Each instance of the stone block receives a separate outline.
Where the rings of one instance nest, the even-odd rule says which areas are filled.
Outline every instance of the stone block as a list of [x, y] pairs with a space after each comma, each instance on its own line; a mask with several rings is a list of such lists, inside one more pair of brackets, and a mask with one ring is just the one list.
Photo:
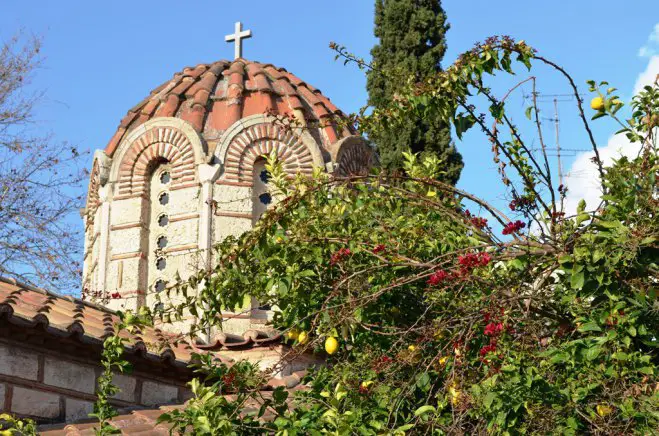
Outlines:
[[115, 254], [132, 253], [140, 250], [140, 244], [142, 231], [141, 227], [136, 227], [132, 228], [111, 230], [110, 239], [110, 247], [111, 253]]
[[6, 387], [4, 384], [0, 384], [0, 411], [4, 410], [4, 406], [6, 405], [4, 403], [5, 399]]
[[150, 406], [174, 403], [178, 401], [178, 387], [170, 385], [149, 381], [145, 381], [142, 386], [142, 404]]
[[14, 386], [13, 389], [11, 412], [18, 414], [44, 418], [56, 418], [60, 416], [60, 398], [58, 394], [30, 389]]
[[44, 375], [44, 383], [50, 385], [85, 393], [93, 394], [95, 391], [95, 382], [96, 378], [94, 368], [90, 366], [86, 366], [71, 362], [47, 357], [45, 360]]
[[87, 401], [79, 400], [70, 398], [66, 398], [65, 403], [65, 419], [68, 424], [77, 420], [89, 418], [88, 414], [92, 413], [94, 403]]
[[0, 374], [3, 374], [31, 380], [37, 380], [38, 374], [38, 356], [36, 353], [10, 346], [0, 345]]
[[112, 225], [118, 225], [139, 222], [142, 220], [142, 212], [141, 208], [142, 204], [142, 199], [138, 197], [137, 198], [133, 198], [113, 201], [111, 209], [111, 221]]
[[113, 384], [120, 388], [120, 392], [113, 397], [120, 400], [130, 402], [136, 402], [135, 396], [136, 380], [134, 377], [120, 374], [114, 374], [113, 379]]

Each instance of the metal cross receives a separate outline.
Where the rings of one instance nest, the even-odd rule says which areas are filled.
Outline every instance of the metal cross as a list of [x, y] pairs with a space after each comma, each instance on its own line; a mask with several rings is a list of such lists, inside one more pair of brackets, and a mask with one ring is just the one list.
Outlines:
[[235, 33], [225, 36], [225, 42], [235, 41], [234, 52], [234, 59], [242, 58], [242, 39], [252, 38], [251, 30], [242, 31], [242, 22], [235, 22]]

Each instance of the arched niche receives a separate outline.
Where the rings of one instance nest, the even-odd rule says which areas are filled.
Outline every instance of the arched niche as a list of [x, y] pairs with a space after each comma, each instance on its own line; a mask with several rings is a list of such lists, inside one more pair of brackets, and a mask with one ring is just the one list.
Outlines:
[[115, 197], [143, 195], [148, 184], [149, 169], [153, 167], [154, 162], [163, 161], [170, 162], [172, 170], [173, 187], [184, 185], [197, 180], [196, 166], [203, 163], [206, 150], [205, 144], [194, 128], [187, 122], [177, 118], [155, 118], [141, 125], [129, 134], [123, 141], [114, 157], [110, 177], [115, 184]]
[[233, 124], [222, 136], [214, 152], [214, 157], [224, 165], [224, 179], [229, 182], [252, 183], [254, 164], [259, 160], [275, 151], [282, 162], [285, 171], [291, 175], [298, 173], [311, 174], [314, 167], [324, 166], [324, 159], [320, 148], [314, 139], [305, 129], [288, 129], [280, 124], [274, 117], [263, 115], [252, 115]]

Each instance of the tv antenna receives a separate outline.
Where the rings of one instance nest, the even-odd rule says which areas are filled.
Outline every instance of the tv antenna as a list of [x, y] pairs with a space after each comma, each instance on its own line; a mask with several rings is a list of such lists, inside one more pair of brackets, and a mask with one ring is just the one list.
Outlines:
[[[544, 94], [536, 93], [536, 102], [553, 102], [554, 110], [554, 117], [543, 117], [543, 119], [554, 123], [555, 133], [555, 149], [546, 155], [551, 156], [556, 156], [557, 160], [559, 185], [564, 185], [564, 180], [562, 162], [562, 157], [567, 156], [576, 156], [576, 153], [590, 151], [587, 149], [577, 149], [573, 148], [567, 149], [562, 149], [560, 145], [560, 121], [558, 109], [558, 102], [573, 102], [576, 97], [574, 94]], [[531, 151], [538, 151], [542, 148], [535, 148]], [[581, 94], [579, 94], [579, 98], [581, 99]], [[527, 95], [524, 97], [532, 97]]]

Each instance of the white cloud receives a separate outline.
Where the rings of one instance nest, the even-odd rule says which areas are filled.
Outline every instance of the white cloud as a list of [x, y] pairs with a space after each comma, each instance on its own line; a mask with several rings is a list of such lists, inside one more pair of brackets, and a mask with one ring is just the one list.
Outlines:
[[[597, 166], [591, 160], [594, 156], [594, 151], [579, 154], [575, 159], [565, 180], [568, 191], [566, 198], [565, 211], [567, 215], [575, 214], [577, 205], [582, 198], [586, 201], [586, 210], [592, 210], [600, 204], [601, 188]], [[638, 76], [634, 86], [634, 95], [644, 87], [653, 84], [659, 72], [659, 22], [649, 37], [647, 42], [639, 51], [639, 57], [649, 57], [648, 65], [645, 70]], [[613, 160], [623, 156], [631, 157], [638, 155], [640, 145], [630, 143], [626, 136], [621, 134], [612, 136], [604, 147], [599, 148], [600, 158], [605, 166], [611, 164]]]
[[652, 57], [658, 54], [659, 48], [659, 23], [656, 23], [653, 30], [649, 36], [647, 41], [645, 45], [640, 48], [638, 54], [641, 57]]
[[646, 85], [651, 85], [655, 80], [658, 73], [659, 75], [659, 55], [655, 55], [650, 58], [648, 65], [645, 71], [640, 74], [637, 79], [634, 88], [633, 95], [635, 95]]
[[[599, 176], [596, 164], [591, 160], [594, 156], [594, 151], [579, 154], [572, 165], [568, 174], [564, 181], [568, 191], [566, 198], [565, 211], [567, 215], [571, 215], [575, 214], [578, 203], [583, 198], [586, 202], [586, 210], [593, 210], [600, 204], [601, 188]], [[639, 145], [630, 143], [626, 136], [620, 134], [611, 137], [605, 147], [599, 147], [599, 154], [604, 166], [612, 164], [613, 160], [625, 156], [629, 157], [636, 156], [639, 150]]]

